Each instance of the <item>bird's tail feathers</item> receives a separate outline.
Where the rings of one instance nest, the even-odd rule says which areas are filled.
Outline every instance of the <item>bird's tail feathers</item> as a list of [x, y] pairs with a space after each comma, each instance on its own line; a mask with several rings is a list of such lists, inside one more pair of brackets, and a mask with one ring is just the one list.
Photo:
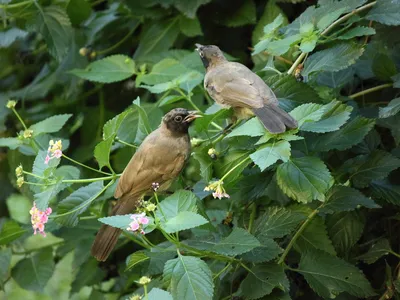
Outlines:
[[258, 117], [261, 122], [263, 123], [264, 127], [272, 133], [281, 133], [285, 132], [286, 127], [291, 128], [289, 129], [297, 128], [297, 121], [291, 116], [286, 112], [280, 108], [276, 105], [266, 105], [261, 108], [257, 108], [253, 109], [254, 114]]
[[[91, 249], [91, 254], [99, 261], [105, 261], [108, 257], [112, 251], [115, 246], [122, 231], [121, 229], [109, 226], [110, 225], [102, 225], [98, 233], [97, 234]], [[130, 213], [137, 207], [140, 196], [127, 195], [120, 198], [113, 209], [111, 215], [122, 215]]]

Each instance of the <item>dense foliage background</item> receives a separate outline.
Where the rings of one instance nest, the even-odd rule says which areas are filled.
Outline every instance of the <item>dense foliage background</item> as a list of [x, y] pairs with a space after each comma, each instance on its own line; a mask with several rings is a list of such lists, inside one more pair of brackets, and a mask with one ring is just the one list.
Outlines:
[[[78, 0], [0, 0], [0, 65], [0, 147], [0, 299], [127, 299], [136, 295], [149, 299], [313, 299], [328, 298], [349, 299], [398, 299], [400, 292], [399, 235], [400, 97], [400, 27], [400, 2], [396, 0], [289, 1], [167, 0], [88, 1]], [[150, 220], [145, 236], [125, 231], [112, 255], [104, 264], [90, 257], [91, 243], [102, 222], [125, 229], [130, 221], [129, 216], [106, 218], [114, 201], [112, 197], [116, 180], [137, 147], [148, 133], [159, 125], [162, 115], [174, 107], [197, 108], [206, 114], [191, 127], [193, 153], [182, 175], [171, 188], [172, 194], [158, 193], [146, 201], [157, 205], [156, 212], [143, 208]], [[254, 69], [277, 94], [283, 108], [299, 121], [299, 129], [279, 135], [267, 134], [256, 118], [238, 124], [229, 132], [220, 131], [229, 123], [231, 111], [219, 109], [202, 88], [204, 70], [193, 44], [197, 43], [219, 45], [230, 60], [236, 60]], [[41, 212], [50, 206], [53, 210], [45, 227], [46, 237], [33, 234], [29, 212], [34, 201]], [[49, 140], [61, 140], [63, 155], [45, 164]], [[225, 190], [231, 198], [215, 199], [205, 188], [212, 182]], [[142, 276], [151, 277], [150, 284]]]

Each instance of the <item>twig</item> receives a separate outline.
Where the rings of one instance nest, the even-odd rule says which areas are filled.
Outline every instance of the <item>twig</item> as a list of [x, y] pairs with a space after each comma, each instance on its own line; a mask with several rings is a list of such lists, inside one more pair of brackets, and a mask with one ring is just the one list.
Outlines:
[[353, 99], [364, 95], [376, 91], [387, 88], [388, 87], [390, 87], [394, 84], [392, 83], [386, 83], [388, 84], [383, 84], [375, 87], [358, 92], [348, 96], [349, 98]]

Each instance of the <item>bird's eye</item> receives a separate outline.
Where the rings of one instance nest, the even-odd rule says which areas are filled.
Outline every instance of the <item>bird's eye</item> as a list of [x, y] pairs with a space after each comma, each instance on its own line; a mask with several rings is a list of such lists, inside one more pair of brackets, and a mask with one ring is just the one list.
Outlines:
[[182, 120], [182, 116], [177, 116], [174, 118], [175, 122], [181, 122]]
[[200, 50], [199, 55], [203, 58], [204, 57], [204, 53], [201, 51]]

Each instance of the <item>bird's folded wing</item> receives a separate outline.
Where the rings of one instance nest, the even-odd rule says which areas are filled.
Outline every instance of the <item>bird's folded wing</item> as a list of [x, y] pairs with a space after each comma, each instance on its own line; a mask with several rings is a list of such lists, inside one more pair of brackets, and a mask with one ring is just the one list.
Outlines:
[[125, 169], [120, 179], [114, 195], [116, 199], [125, 194], [139, 194], [151, 189], [152, 182], [161, 184], [160, 185], [176, 177], [182, 169], [185, 163], [186, 157], [173, 149], [167, 150], [159, 143], [147, 143], [145, 142], [138, 150]]

